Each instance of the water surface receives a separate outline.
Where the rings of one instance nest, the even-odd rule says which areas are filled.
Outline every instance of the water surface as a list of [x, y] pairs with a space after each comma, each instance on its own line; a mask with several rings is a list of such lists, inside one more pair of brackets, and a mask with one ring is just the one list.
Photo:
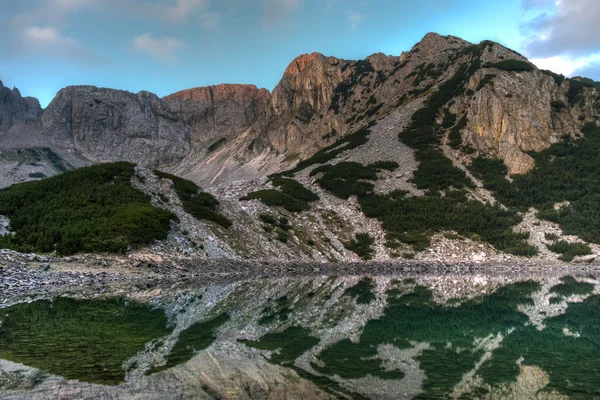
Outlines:
[[197, 283], [158, 293], [138, 293], [126, 298], [99, 298], [91, 300], [60, 298], [19, 304], [0, 310], [0, 394], [20, 398], [60, 397], [60, 393], [76, 393], [78, 398], [192, 398], [347, 398], [351, 399], [520, 398], [594, 398], [600, 396], [600, 293], [597, 277], [556, 274], [542, 278], [535, 275], [506, 277], [481, 274], [422, 274], [412, 275], [279, 277], [210, 284]]

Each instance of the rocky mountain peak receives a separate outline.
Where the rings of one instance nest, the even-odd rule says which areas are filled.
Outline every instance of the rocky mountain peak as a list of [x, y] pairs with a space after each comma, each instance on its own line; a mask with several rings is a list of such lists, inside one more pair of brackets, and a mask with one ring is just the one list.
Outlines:
[[225, 84], [216, 86], [200, 87], [181, 91], [165, 97], [162, 100], [193, 129], [196, 139], [201, 141], [216, 138], [228, 137], [237, 134], [246, 130], [260, 118], [265, 115], [271, 96], [270, 92], [266, 89], [260, 89], [253, 85], [231, 84]]
[[297, 57], [289, 64], [284, 73], [284, 75], [293, 75], [300, 74], [306, 70], [310, 66], [314, 64], [324, 64], [326, 59], [324, 55], [314, 52], [310, 54], [304, 54]]
[[126, 160], [150, 166], [166, 165], [180, 159], [189, 151], [189, 129], [173, 111], [153, 93], [143, 92], [136, 94], [130, 92], [89, 86], [70, 86], [60, 91], [44, 112], [41, 119], [42, 133], [56, 146], [60, 148], [73, 149], [91, 161], [100, 162], [116, 159]]
[[334, 57], [326, 57], [318, 53], [299, 55], [287, 68], [281, 80], [273, 92], [272, 107], [276, 115], [299, 113], [300, 120], [309, 120], [314, 112], [330, 102], [333, 91], [342, 79], [342, 64], [348, 63]]
[[6, 131], [15, 125], [29, 121], [33, 121], [37, 119], [41, 112], [41, 108], [38, 100], [31, 97], [27, 97], [23, 98], [17, 88], [10, 89], [4, 86], [0, 80], [0, 132]]
[[374, 69], [379, 71], [384, 70], [393, 69], [394, 63], [401, 59], [402, 56], [398, 57], [398, 56], [387, 55], [383, 53], [376, 53], [367, 57], [366, 60], [370, 62]]
[[425, 35], [422, 40], [415, 45], [411, 50], [411, 53], [420, 53], [420, 55], [426, 57], [450, 50], [468, 46], [472, 44], [460, 38], [453, 36], [444, 36], [431, 32]]

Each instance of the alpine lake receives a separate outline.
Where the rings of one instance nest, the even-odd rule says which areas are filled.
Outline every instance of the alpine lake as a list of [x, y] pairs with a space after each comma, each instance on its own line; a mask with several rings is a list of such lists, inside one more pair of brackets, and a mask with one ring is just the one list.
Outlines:
[[192, 282], [138, 296], [80, 298], [61, 296], [18, 302], [0, 308], [0, 399], [9, 399], [349, 399], [600, 399], [600, 282], [595, 274], [521, 272], [508, 274], [461, 271], [444, 273], [408, 273], [369, 275], [318, 275], [263, 277], [218, 281]]

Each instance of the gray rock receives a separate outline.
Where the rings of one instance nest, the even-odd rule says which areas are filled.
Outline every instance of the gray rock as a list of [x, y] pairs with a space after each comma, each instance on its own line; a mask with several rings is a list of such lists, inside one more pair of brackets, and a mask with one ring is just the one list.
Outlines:
[[575, 257], [573, 261], [573, 263], [593, 263], [599, 256], [596, 254], [592, 254], [594, 255], [579, 256]]
[[41, 121], [43, 134], [51, 139], [55, 146], [74, 150], [93, 162], [129, 161], [152, 167], [175, 163], [183, 158], [190, 148], [190, 128], [162, 101], [154, 94], [148, 92], [132, 93], [124, 91], [98, 88], [90, 86], [73, 86], [61, 90], [42, 115]]
[[18, 89], [14, 88], [11, 90], [3, 85], [0, 80], [0, 132], [6, 131], [14, 125], [37, 119], [41, 111], [41, 108], [38, 100], [31, 97], [22, 97]]

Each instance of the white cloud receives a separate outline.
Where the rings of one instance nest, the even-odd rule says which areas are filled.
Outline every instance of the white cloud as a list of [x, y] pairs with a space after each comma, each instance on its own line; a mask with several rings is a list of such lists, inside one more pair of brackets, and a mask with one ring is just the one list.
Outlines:
[[186, 47], [185, 42], [171, 37], [157, 38], [153, 38], [150, 33], [146, 33], [133, 39], [131, 43], [132, 47], [139, 51], [144, 52], [162, 62], [170, 62], [174, 60], [177, 52]]
[[[523, 27], [527, 37], [526, 52], [532, 56], [540, 58], [546, 58], [567, 53], [572, 56], [582, 56], [600, 51], [600, 22], [600, 0], [555, 0], [554, 5], [555, 10], [551, 13], [543, 13], [533, 20], [526, 23]], [[525, 3], [541, 3], [541, 0], [529, 0]]]
[[582, 57], [558, 56], [543, 58], [534, 58], [530, 60], [533, 63], [540, 69], [547, 69], [570, 77], [579, 74], [578, 72], [596, 65], [600, 63], [600, 53]]
[[362, 20], [363, 16], [362, 14], [357, 12], [351, 11], [350, 10], [347, 14], [347, 21], [349, 25], [350, 29], [355, 30], [359, 27], [358, 26]]
[[5, 34], [0, 41], [0, 50], [4, 50], [9, 57], [22, 57], [34, 54], [41, 54], [52, 57], [68, 59], [87, 64], [104, 64], [108, 61], [97, 52], [87, 47], [75, 39], [65, 35], [57, 28], [50, 26], [42, 26], [34, 25], [23, 28], [18, 28], [13, 24], [8, 25], [8, 31], [0, 32]]

